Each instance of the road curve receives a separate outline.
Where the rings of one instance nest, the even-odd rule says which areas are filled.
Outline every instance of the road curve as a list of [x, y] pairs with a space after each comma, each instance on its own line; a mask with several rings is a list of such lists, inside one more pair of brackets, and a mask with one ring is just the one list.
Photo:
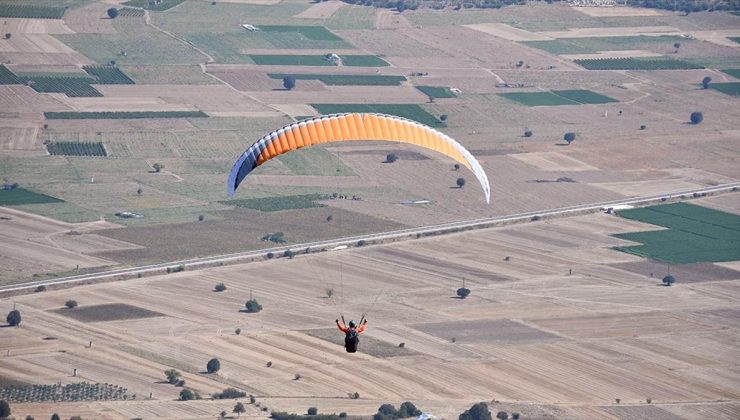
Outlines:
[[571, 206], [547, 210], [522, 213], [512, 215], [477, 219], [371, 234], [298, 244], [244, 252], [184, 260], [77, 275], [4, 286], [0, 286], [0, 293], [16, 291], [44, 286], [79, 283], [110, 278], [162, 273], [168, 268], [183, 266], [187, 269], [192, 269], [237, 262], [257, 257], [264, 257], [269, 253], [281, 253], [288, 249], [295, 250], [309, 249], [313, 251], [325, 250], [330, 251], [337, 247], [350, 247], [362, 240], [366, 242], [409, 239], [424, 236], [458, 232], [464, 230], [483, 228], [505, 223], [528, 221], [537, 215], [541, 218], [598, 211], [605, 208], [623, 205], [632, 205], [636, 206], [656, 202], [673, 200], [681, 196], [692, 197], [696, 194], [712, 194], [732, 191], [740, 188], [740, 181], [716, 186], [664, 194], [638, 197], [581, 205]]

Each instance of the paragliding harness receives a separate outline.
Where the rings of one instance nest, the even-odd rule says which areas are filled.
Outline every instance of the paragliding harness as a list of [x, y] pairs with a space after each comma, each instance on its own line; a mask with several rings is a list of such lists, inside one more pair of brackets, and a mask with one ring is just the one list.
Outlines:
[[349, 328], [345, 336], [345, 345], [344, 343], [345, 348], [348, 353], [354, 353], [357, 351], [357, 347], [359, 343], [359, 339], [356, 328]]

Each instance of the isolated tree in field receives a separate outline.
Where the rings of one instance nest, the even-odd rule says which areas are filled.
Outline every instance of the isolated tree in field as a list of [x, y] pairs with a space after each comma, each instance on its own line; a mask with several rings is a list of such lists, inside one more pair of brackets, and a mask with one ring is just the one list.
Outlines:
[[204, 221], [205, 218], [204, 215], [199, 215], [198, 217], [198, 221]]
[[566, 132], [563, 138], [568, 144], [569, 145], [574, 141], [576, 137], [575, 133], [571, 132], [568, 132], [567, 134]]
[[220, 361], [216, 358], [211, 358], [213, 359], [209, 360], [206, 367], [209, 374], [218, 372], [220, 369]]
[[670, 286], [675, 282], [675, 278], [671, 275], [666, 275], [662, 280], [663, 284], [666, 286]]
[[382, 404], [378, 409], [377, 415], [384, 416], [387, 418], [394, 419], [398, 417], [398, 412], [394, 406], [390, 404]]
[[462, 299], [464, 299], [471, 293], [470, 289], [463, 287], [459, 288], [458, 288], [456, 292], [457, 296], [461, 298]]
[[182, 389], [179, 395], [179, 400], [182, 401], [187, 401], [197, 399], [195, 393], [189, 389]]
[[504, 411], [499, 411], [496, 416], [497, 419], [502, 420], [508, 420], [508, 413]]
[[696, 112], [692, 112], [690, 116], [690, 120], [692, 124], [696, 125], [702, 122], [703, 120], [703, 114], [702, 112], [694, 111]]
[[528, 138], [533, 136], [533, 131], [531, 129], [527, 128], [525, 128], [524, 134], [524, 137]]
[[226, 418], [227, 414], [227, 413], [225, 410], [220, 413], [220, 418], [222, 419]]
[[152, 167], [153, 167], [154, 171], [157, 173], [161, 172], [162, 169], [164, 169], [164, 165], [159, 163], [154, 163]]
[[675, 44], [674, 42], [675, 53], [678, 53], [678, 51], [681, 46], [681, 44], [677, 42]]
[[447, 121], [448, 117], [448, 115], [446, 114], [441, 114], [439, 118], [441, 122], [442, 121], [443, 122]]
[[72, 309], [78, 306], [78, 305], [77, 301], [73, 300], [69, 300], [65, 302], [65, 306], [70, 309]]
[[232, 412], [237, 413], [238, 418], [239, 417], [241, 413], [247, 412], [246, 411], [246, 409], [242, 402], [240, 402], [236, 404], [233, 409]]
[[519, 420], [520, 418], [520, 413], [516, 412], [513, 412], [511, 415], [512, 419], [515, 420]]
[[259, 304], [256, 299], [250, 299], [245, 303], [246, 312], [251, 313], [255, 313], [260, 311], [264, 308]]
[[11, 410], [10, 406], [8, 402], [4, 400], [0, 400], [0, 419], [4, 419], [10, 416], [11, 414]]
[[30, 415], [27, 415], [25, 418], [25, 420], [34, 420], [34, 417]]
[[225, 291], [227, 288], [224, 283], [219, 283], [215, 285], [214, 290], [214, 291], [219, 292]]
[[118, 11], [116, 8], [109, 8], [107, 11], [109, 18], [113, 19], [117, 17], [119, 12]]
[[168, 383], [175, 385], [179, 382], [181, 376], [180, 372], [174, 369], [169, 369], [164, 371], [164, 373], [167, 379]]
[[464, 178], [461, 177], [456, 180], [456, 185], [457, 183], [458, 188], [462, 188], [465, 186], [466, 182]]
[[11, 310], [8, 314], [6, 318], [7, 323], [11, 326], [16, 326], [20, 325], [21, 321], [22, 320], [20, 311], [16, 310]]
[[485, 402], [481, 402], [474, 405], [468, 410], [464, 412], [459, 416], [459, 420], [492, 420], [492, 417], [487, 405]]
[[143, 188], [139, 187], [137, 190], [137, 195], [139, 195], [139, 196], [143, 194]]
[[457, 163], [453, 165], [453, 169], [456, 171], [459, 171], [460, 167], [460, 164], [457, 164]]
[[6, 33], [5, 35], [5, 39], [11, 39], [12, 35], [11, 33]]
[[708, 89], [712, 80], [712, 78], [708, 76], [705, 76], [702, 81], [702, 85], [703, 89]]
[[307, 413], [308, 415], [313, 416], [317, 415], [318, 412], [316, 407], [310, 407], [309, 409], [308, 407]]
[[386, 162], [391, 163], [392, 163], [398, 160], [398, 156], [394, 153], [388, 153], [386, 157]]
[[283, 78], [283, 84], [284, 88], [288, 90], [292, 90], [296, 85], [296, 80], [294, 77], [288, 76]]
[[51, 417], [51, 420], [60, 420], [60, 418], [58, 414], [54, 413]]
[[407, 401], [400, 405], [398, 412], [398, 417], [400, 418], [417, 417], [423, 413], [411, 402]]

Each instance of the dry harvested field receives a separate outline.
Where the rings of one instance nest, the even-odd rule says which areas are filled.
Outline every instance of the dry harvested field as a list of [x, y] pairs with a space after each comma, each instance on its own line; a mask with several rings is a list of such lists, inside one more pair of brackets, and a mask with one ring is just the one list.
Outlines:
[[512, 41], [533, 41], [552, 40], [553, 38], [545, 35], [516, 28], [506, 24], [500, 23], [487, 23], [485, 24], [480, 24], [464, 25], [469, 28], [504, 39]]
[[375, 23], [375, 29], [389, 29], [408, 28], [412, 27], [412, 23], [407, 20], [406, 17], [396, 11], [383, 9], [376, 10]]
[[0, 30], [3, 34], [7, 33], [18, 34], [65, 34], [74, 33], [70, 28], [66, 26], [65, 21], [58, 19], [39, 19], [17, 18], [3, 18], [3, 22], [0, 26]]
[[[207, 400], [175, 403], [179, 389], [164, 382], [163, 370], [175, 368], [182, 372], [188, 386], [204, 395], [233, 385], [257, 396], [258, 402], [269, 409], [302, 413], [311, 405], [323, 412], [347, 411], [350, 415], [371, 415], [381, 403], [410, 400], [425, 411], [450, 419], [474, 402], [497, 400], [490, 408], [521, 412], [527, 418], [566, 418], [583, 419], [662, 415], [690, 418], [705, 412], [723, 420], [737, 417], [740, 394], [736, 323], [720, 322], [740, 312], [740, 282], [717, 271], [704, 271], [703, 283], [680, 282], [670, 288], [660, 287], [648, 275], [599, 262], [607, 259], [628, 261], [636, 257], [608, 249], [622, 242], [609, 234], [650, 229], [648, 225], [601, 213], [316, 255], [299, 255], [293, 260], [283, 259], [52, 291], [13, 298], [24, 317], [22, 327], [2, 330], [10, 339], [0, 343], [0, 373], [5, 381], [40, 383], [88, 381], [125, 385], [138, 401], [39, 404], [13, 403], [14, 412], [43, 417], [54, 411], [118, 419], [147, 416], [174, 418], [207, 418], [234, 405], [234, 401]], [[330, 326], [339, 313], [351, 318], [369, 310], [370, 327], [356, 355], [345, 354]], [[265, 308], [258, 315], [239, 312], [251, 293]], [[218, 374], [202, 374], [206, 360], [218, 356], [222, 367]], [[473, 294], [466, 299], [452, 298], [463, 277]], [[61, 307], [67, 299], [76, 299], [81, 306], [72, 310]], [[100, 308], [122, 308], [110, 321]], [[211, 289], [221, 281], [228, 289], [220, 294]], [[250, 416], [266, 416], [251, 406]], [[362, 395], [359, 401], [347, 397], [355, 391]], [[11, 302], [3, 300], [0, 305], [4, 311]], [[327, 299], [326, 288], [335, 290]], [[69, 376], [77, 368], [78, 378]]]
[[313, 5], [304, 11], [294, 16], [294, 17], [298, 18], [309, 19], [325, 19], [331, 17], [345, 4], [340, 1], [327, 1], [325, 2], [321, 2]]
[[[312, 103], [348, 104], [365, 103], [370, 104], [374, 103], [395, 104], [414, 103], [418, 104], [426, 102], [429, 98], [418, 90], [409, 86], [398, 87], [394, 86], [326, 86], [325, 90], [288, 91], [283, 89], [272, 91], [266, 91], [250, 92], [250, 96], [263, 103], [277, 104]], [[302, 84], [306, 81], [301, 80], [298, 84]]]
[[573, 7], [573, 10], [583, 13], [590, 16], [599, 17], [645, 16], [660, 16], [665, 13], [658, 10], [642, 8], [622, 7]]
[[572, 38], [595, 37], [633, 36], [637, 36], [642, 35], [647, 36], [680, 35], [681, 33], [677, 28], [669, 26], [641, 26], [639, 27], [625, 27], [603, 28], [570, 28], [566, 31], [540, 32], [540, 35], [552, 38]]

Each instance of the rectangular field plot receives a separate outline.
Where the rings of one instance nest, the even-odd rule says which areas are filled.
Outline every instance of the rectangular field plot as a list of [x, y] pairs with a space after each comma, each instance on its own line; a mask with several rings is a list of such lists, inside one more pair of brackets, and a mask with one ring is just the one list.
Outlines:
[[513, 101], [526, 106], [547, 106], [570, 105], [578, 105], [579, 103], [551, 92], [514, 92], [510, 93], [503, 93], [498, 95]]
[[256, 65], [287, 65], [310, 66], [335, 66], [332, 62], [326, 60], [324, 56], [320, 55], [272, 55], [252, 54], [248, 56]]
[[730, 82], [726, 83], [711, 83], [709, 86], [710, 88], [731, 96], [736, 96], [740, 95], [740, 82]]
[[436, 337], [448, 340], [455, 338], [456, 342], [476, 344], [511, 343], [521, 343], [560, 339], [555, 335], [508, 319], [488, 320], [484, 319], [471, 321], [455, 321], [412, 325], [413, 328]]
[[201, 111], [142, 111], [138, 112], [44, 112], [45, 119], [129, 119], [172, 118], [203, 118], [209, 116]]
[[677, 36], [670, 35], [656, 36], [649, 36], [641, 35], [639, 36], [590, 37], [572, 38], [563, 38], [554, 40], [540, 41], [528, 41], [523, 44], [558, 55], [579, 54], [591, 54], [606, 51], [637, 50], [658, 47], [665, 49], [671, 49], [676, 42], [687, 44], [687, 39]]
[[311, 104], [320, 114], [346, 113], [355, 112], [362, 113], [364, 112], [389, 114], [413, 120], [432, 127], [445, 127], [444, 123], [418, 105], [416, 104]]
[[666, 230], [629, 233], [613, 235], [619, 238], [643, 243], [643, 245], [636, 246], [616, 247], [617, 250], [661, 261], [680, 264], [707, 262], [719, 262], [740, 260], [740, 216], [686, 203], [677, 203], [629, 210], [618, 212], [621, 217], [666, 227]]
[[58, 203], [63, 202], [63, 200], [30, 191], [20, 187], [18, 187], [11, 189], [0, 189], [0, 205], [4, 206], [13, 205], [37, 204], [48, 203]]
[[340, 57], [344, 66], [361, 67], [384, 67], [389, 66], [389, 63], [382, 59], [374, 55], [340, 55]]
[[584, 104], [596, 104], [613, 103], [618, 101], [610, 97], [593, 92], [589, 90], [554, 90], [552, 92], [559, 96]]
[[[682, 283], [695, 283], [711, 281], [724, 281], [740, 279], [740, 271], [739, 271], [713, 264], [705, 263], [696, 263], [671, 266], [671, 274]], [[666, 264], [648, 260], [638, 261], [612, 264], [611, 266], [627, 271], [647, 276], [653, 275], [658, 283], [666, 271]]]
[[672, 59], [622, 58], [607, 58], [603, 59], [596, 59], [574, 60], [575, 63], [589, 70], [675, 70], [698, 69], [703, 69], [703, 66], [685, 61]]
[[103, 157], [107, 156], [106, 150], [101, 142], [51, 142], [46, 144], [47, 149], [50, 155], [75, 156], [94, 156]]
[[130, 6], [139, 7], [154, 11], [164, 11], [176, 6], [184, 2], [186, 0], [164, 0], [153, 2], [149, 0], [131, 0], [122, 4]]
[[51, 7], [15, 4], [2, 4], [0, 7], [0, 17], [19, 18], [53, 19], [61, 19], [66, 11], [67, 7]]
[[0, 85], [19, 84], [23, 84], [18, 77], [6, 67], [0, 63]]
[[83, 70], [95, 78], [95, 83], [100, 84], [134, 84], [135, 82], [131, 79], [117, 67], [107, 66], [84, 66]]
[[740, 79], [740, 69], [725, 69], [720, 71], [727, 74], [733, 77]]
[[82, 322], [101, 322], [123, 320], [147, 318], [165, 316], [164, 314], [131, 305], [115, 303], [113, 304], [104, 304], [88, 306], [82, 306], [71, 309], [65, 308], [56, 309], [53, 312], [69, 317]]
[[268, 73], [268, 77], [275, 79], [282, 79], [286, 77], [292, 77], [298, 80], [318, 80], [327, 85], [332, 85], [345, 86], [349, 85], [366, 86], [398, 86], [402, 82], [407, 80], [404, 76], [384, 75], [339, 75], [317, 74], [298, 74], [276, 73]]
[[262, 31], [268, 33], [294, 33], [311, 40], [336, 41], [342, 41], [342, 39], [322, 26], [300, 26], [278, 25], [260, 25], [258, 28]]
[[91, 80], [86, 78], [70, 77], [34, 77], [31, 87], [38, 92], [47, 93], [63, 93], [70, 97], [100, 97], [104, 96], [100, 92], [90, 85]]
[[647, 335], [664, 334], [668, 331], [674, 334], [682, 332], [703, 330], [706, 326], [688, 321], [665, 313], [649, 312], [651, 313], [619, 314], [602, 314], [563, 318], [528, 319], [527, 322], [575, 339], [612, 338], [631, 337]]
[[[358, 352], [368, 354], [375, 357], [384, 358], [399, 356], [407, 356], [419, 354], [404, 347], [402, 348], [395, 345], [363, 334], [359, 336], [360, 343], [358, 347]], [[344, 336], [342, 332], [335, 328], [328, 328], [324, 329], [315, 329], [303, 331], [307, 335], [321, 339], [343, 347], [344, 345]]]
[[325, 205], [317, 202], [319, 200], [329, 199], [328, 196], [321, 194], [305, 194], [301, 195], [296, 195], [256, 198], [222, 201], [223, 204], [231, 205], [267, 212], [286, 210], [302, 209], [320, 207], [325, 207]]
[[453, 98], [457, 96], [447, 87], [423, 86], [416, 86], [417, 89], [425, 94], [430, 97], [435, 98]]

